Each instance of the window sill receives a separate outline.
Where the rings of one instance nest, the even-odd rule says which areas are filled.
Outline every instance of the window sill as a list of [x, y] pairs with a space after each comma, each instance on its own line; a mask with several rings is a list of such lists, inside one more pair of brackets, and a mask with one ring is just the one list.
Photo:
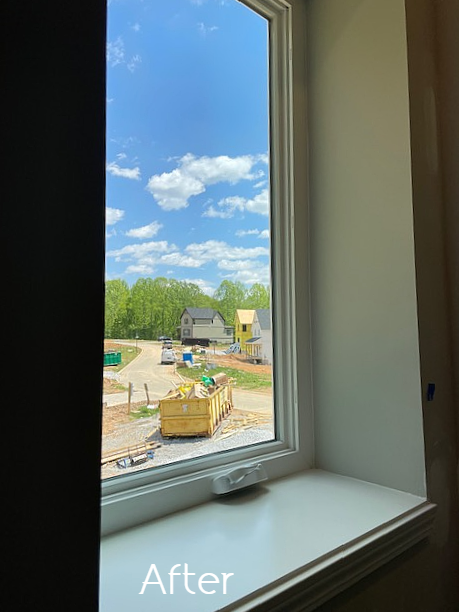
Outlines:
[[[398, 491], [318, 470], [311, 470], [281, 479], [231, 497], [222, 498], [101, 539], [100, 612], [150, 612], [154, 609], [169, 612], [184, 610], [199, 612], [265, 610], [308, 612], [427, 536], [433, 519], [435, 506], [422, 498]], [[234, 573], [227, 581], [227, 594], [222, 594], [222, 584], [203, 584], [204, 589], [217, 591], [207, 596], [198, 589], [198, 577], [210, 572], [221, 578], [221, 573]], [[194, 595], [185, 590], [183, 575], [174, 577], [174, 593], [170, 594], [169, 572], [174, 565], [181, 564], [174, 572], [183, 572], [185, 562], [190, 573], [188, 584]], [[143, 595], [139, 595], [152, 563], [156, 568], [167, 594], [163, 594], [159, 584], [146, 585]], [[153, 572], [148, 581], [158, 582]]]

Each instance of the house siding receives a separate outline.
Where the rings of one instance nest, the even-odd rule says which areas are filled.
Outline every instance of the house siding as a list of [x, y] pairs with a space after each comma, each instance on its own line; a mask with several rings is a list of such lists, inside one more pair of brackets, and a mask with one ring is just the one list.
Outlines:
[[254, 314], [254, 310], [236, 310], [235, 321], [235, 341], [240, 343], [242, 350], [246, 350], [246, 341], [253, 336], [252, 330], [252, 326]]
[[[208, 317], [200, 318], [196, 316], [191, 316], [197, 314], [198, 309], [191, 309], [191, 312], [186, 309], [181, 315], [180, 338], [182, 340], [186, 338], [207, 339], [218, 342], [225, 343], [231, 343], [233, 339], [232, 327], [226, 326], [223, 318], [216, 310], [212, 317]], [[230, 329], [230, 335], [226, 332]], [[207, 312], [210, 309], [203, 309]]]

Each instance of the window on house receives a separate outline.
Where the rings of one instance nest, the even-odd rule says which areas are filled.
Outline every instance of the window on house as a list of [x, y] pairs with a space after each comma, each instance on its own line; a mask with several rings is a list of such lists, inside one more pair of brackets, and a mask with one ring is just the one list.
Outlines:
[[[299, 449], [309, 443], [311, 431], [300, 441], [298, 433], [309, 417], [298, 418], [298, 396], [309, 411], [309, 389], [298, 381], [296, 344], [299, 333], [306, 348], [308, 331], [297, 324], [294, 286], [303, 297], [306, 280], [297, 278], [290, 255], [292, 248], [306, 260], [307, 244], [294, 241], [295, 202], [292, 180], [293, 115], [291, 39], [292, 25], [291, 9], [281, 0], [230, 1], [223, 3], [151, 3], [146, 13], [143, 2], [129, 4], [129, 19], [119, 3], [108, 6], [107, 89], [107, 224], [107, 275], [114, 280], [106, 281], [112, 301], [106, 311], [106, 345], [113, 346], [115, 336], [122, 339], [122, 364], [110, 370], [110, 384], [104, 394], [103, 481], [105, 515], [115, 511], [117, 495], [140, 484], [150, 487], [152, 494], [166, 477], [194, 473], [204, 467], [218, 470], [232, 462], [267, 460], [275, 474], [287, 473], [305, 457]], [[156, 339], [157, 330], [175, 329], [184, 308], [217, 308], [227, 322], [233, 322], [237, 308], [269, 309], [276, 349], [264, 365], [247, 363], [245, 355], [214, 343], [191, 352], [175, 346], [175, 362], [162, 364]], [[125, 373], [123, 366], [140, 352], [134, 363], [141, 369], [145, 357], [152, 379], [133, 381], [134, 365]], [[209, 493], [208, 476], [196, 479], [192, 497], [182, 496], [180, 504]], [[216, 422], [205, 410], [212, 393], [217, 393], [220, 413]], [[302, 43], [299, 39], [297, 53], [298, 73], [304, 72]], [[142, 329], [141, 341], [132, 341], [132, 325]], [[185, 420], [192, 411], [199, 411], [200, 424]], [[307, 146], [298, 143], [296, 150], [301, 159]], [[124, 334], [118, 333], [124, 319]], [[300, 180], [298, 192], [305, 187]]]
[[244, 324], [242, 326], [242, 331], [245, 332], [247, 331], [247, 326], [248, 325]]

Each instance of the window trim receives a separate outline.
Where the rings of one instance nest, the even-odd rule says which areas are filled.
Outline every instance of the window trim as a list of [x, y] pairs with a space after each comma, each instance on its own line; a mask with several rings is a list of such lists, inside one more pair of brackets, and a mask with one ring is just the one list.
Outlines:
[[[244, 4], [268, 20], [270, 135], [271, 213], [272, 309], [276, 314], [273, 324], [274, 352], [274, 391], [276, 440], [190, 460], [102, 481], [101, 534], [105, 535], [210, 500], [213, 496], [211, 489], [212, 479], [223, 470], [250, 462], [262, 462], [269, 479], [275, 479], [312, 466], [313, 456], [310, 337], [309, 316], [296, 317], [296, 312], [309, 312], [308, 280], [297, 272], [295, 261], [308, 262], [307, 239], [307, 182], [304, 178], [304, 169], [307, 158], [306, 101], [304, 94], [306, 83], [305, 44], [303, 33], [305, 28], [305, 9], [301, 0], [244, 0]], [[295, 231], [297, 227], [300, 239], [295, 242]], [[295, 27], [295, 50], [292, 46]], [[293, 91], [294, 74], [296, 87]]]

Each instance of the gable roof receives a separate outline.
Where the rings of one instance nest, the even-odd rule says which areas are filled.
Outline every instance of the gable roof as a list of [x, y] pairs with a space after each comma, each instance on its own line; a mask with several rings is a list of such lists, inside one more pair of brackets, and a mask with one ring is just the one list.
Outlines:
[[236, 310], [236, 315], [239, 320], [241, 324], [252, 324], [254, 316], [255, 310], [239, 309]]
[[271, 328], [271, 324], [270, 309], [257, 309], [256, 312], [259, 324], [261, 329], [266, 330], [272, 329]]
[[192, 319], [208, 319], [213, 320], [215, 314], [218, 314], [224, 322], [224, 318], [219, 312], [214, 309], [210, 308], [185, 308], [181, 315], [183, 315], [186, 311]]

